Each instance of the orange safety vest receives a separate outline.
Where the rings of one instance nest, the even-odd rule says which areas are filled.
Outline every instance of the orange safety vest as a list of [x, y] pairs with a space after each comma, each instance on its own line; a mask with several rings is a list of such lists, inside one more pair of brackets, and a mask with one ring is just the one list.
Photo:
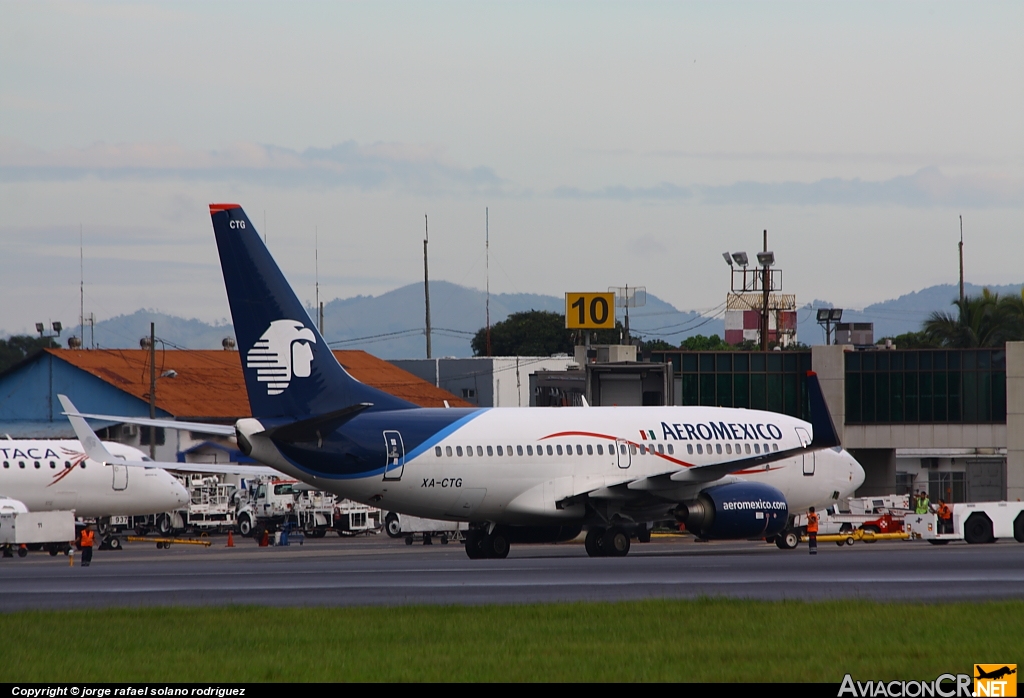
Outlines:
[[817, 513], [808, 513], [807, 518], [807, 533], [818, 533], [818, 524], [819, 518]]
[[93, 547], [94, 541], [94, 533], [90, 530], [82, 530], [81, 537], [81, 547]]
[[952, 511], [948, 504], [944, 504], [940, 506], [938, 513], [939, 518], [944, 520], [952, 518]]

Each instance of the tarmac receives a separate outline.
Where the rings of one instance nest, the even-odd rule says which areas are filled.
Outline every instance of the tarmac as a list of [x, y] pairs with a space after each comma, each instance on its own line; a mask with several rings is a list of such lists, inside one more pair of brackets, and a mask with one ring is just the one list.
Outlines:
[[23, 558], [0, 559], [0, 611], [102, 607], [263, 605], [276, 606], [350, 606], [416, 604], [508, 604], [566, 601], [609, 601], [660, 598], [726, 597], [777, 600], [865, 599], [914, 602], [1024, 598], [1024, 545], [1011, 541], [985, 545], [952, 544], [937, 547], [920, 541], [888, 541], [839, 547], [832, 543], [820, 544], [818, 555], [810, 556], [805, 543], [790, 552], [756, 541], [698, 542], [687, 536], [656, 537], [650, 544], [635, 543], [626, 558], [588, 558], [581, 543], [515, 546], [506, 560], [469, 560], [459, 543], [407, 546], [403, 540], [377, 536], [305, 540], [303, 545], [261, 548], [250, 539], [236, 538], [235, 548], [225, 548], [226, 537], [215, 536], [211, 547], [175, 545], [158, 551], [154, 543], [128, 543], [122, 551], [96, 551], [91, 567], [70, 566], [67, 557], [38, 552]]

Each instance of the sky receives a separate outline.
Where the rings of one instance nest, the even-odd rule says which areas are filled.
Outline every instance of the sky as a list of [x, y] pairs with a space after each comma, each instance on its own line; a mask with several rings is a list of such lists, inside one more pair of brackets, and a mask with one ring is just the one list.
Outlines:
[[637, 284], [681, 309], [709, 310], [723, 304], [730, 280], [721, 252], [759, 250], [765, 229], [787, 292], [853, 309], [958, 278], [957, 245], [962, 215], [967, 280], [979, 284], [1020, 283], [1024, 242], [1024, 3], [380, 2], [22, 3], [0, 0], [0, 333], [30, 332], [38, 321], [77, 325], [83, 277], [85, 313], [103, 319], [147, 308], [211, 322], [229, 318], [208, 211], [209, 202], [241, 203], [303, 301], [341, 298], [422, 282], [424, 217], [429, 216], [431, 277], [483, 289], [486, 283], [485, 231], [489, 226], [491, 291], [552, 294]]

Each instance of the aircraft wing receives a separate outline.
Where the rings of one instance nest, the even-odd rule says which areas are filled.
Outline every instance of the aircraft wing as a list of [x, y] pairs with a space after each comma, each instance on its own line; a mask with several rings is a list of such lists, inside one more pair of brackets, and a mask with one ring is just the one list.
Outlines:
[[64, 414], [70, 419], [74, 417], [95, 419], [113, 422], [191, 431], [205, 434], [225, 436], [235, 436], [235, 426], [160, 419], [155, 419], [108, 415], [80, 413], [66, 396], [58, 395], [65, 410]]
[[[129, 461], [110, 453], [86, 421], [85, 417], [104, 419], [108, 417], [80, 414], [66, 395], [57, 395], [72, 426], [87, 455], [91, 460], [102, 463], [110, 463], [135, 467], [154, 467], [174, 471], [199, 473], [247, 475], [251, 476], [264, 475], [287, 477], [278, 471], [267, 466], [231, 464], [233, 465], [145, 461]], [[234, 435], [234, 427], [224, 427], [230, 429], [230, 434]], [[177, 425], [190, 424], [181, 422], [170, 422]], [[109, 417], [113, 420], [124, 419], [119, 417]], [[155, 422], [160, 420], [144, 420], [148, 422]], [[177, 428], [190, 428], [184, 425]]]

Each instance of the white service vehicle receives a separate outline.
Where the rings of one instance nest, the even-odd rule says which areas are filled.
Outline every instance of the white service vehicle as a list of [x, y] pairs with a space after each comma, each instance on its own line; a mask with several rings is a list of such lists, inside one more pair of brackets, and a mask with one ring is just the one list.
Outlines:
[[442, 544], [447, 544], [449, 540], [460, 540], [464, 538], [463, 533], [469, 529], [469, 522], [449, 521], [423, 518], [399, 513], [394, 511], [385, 513], [384, 520], [385, 531], [390, 538], [404, 538], [407, 544], [412, 544], [416, 536], [422, 536], [424, 544], [431, 544], [433, 536], [437, 536]]
[[952, 532], [941, 532], [937, 514], [910, 514], [904, 518], [904, 530], [913, 539], [925, 540], [933, 544], [945, 544], [952, 540], [964, 540], [970, 544], [991, 543], [1001, 538], [1012, 538], [1024, 544], [1024, 502], [1002, 502], [953, 503]]
[[15, 550], [20, 557], [25, 557], [27, 553], [27, 546], [43, 546], [53, 555], [68, 551], [71, 543], [75, 540], [75, 516], [73, 511], [47, 511], [39, 512], [19, 511], [5, 508], [0, 514], [0, 549], [3, 557], [12, 557]]
[[310, 538], [322, 538], [334, 525], [334, 513], [337, 500], [335, 495], [320, 491], [314, 491], [294, 480], [269, 478], [258, 480], [249, 492], [249, 499], [240, 504], [237, 514], [238, 531], [243, 535], [252, 535], [258, 538], [262, 537], [263, 531], [274, 532], [289, 523]]

